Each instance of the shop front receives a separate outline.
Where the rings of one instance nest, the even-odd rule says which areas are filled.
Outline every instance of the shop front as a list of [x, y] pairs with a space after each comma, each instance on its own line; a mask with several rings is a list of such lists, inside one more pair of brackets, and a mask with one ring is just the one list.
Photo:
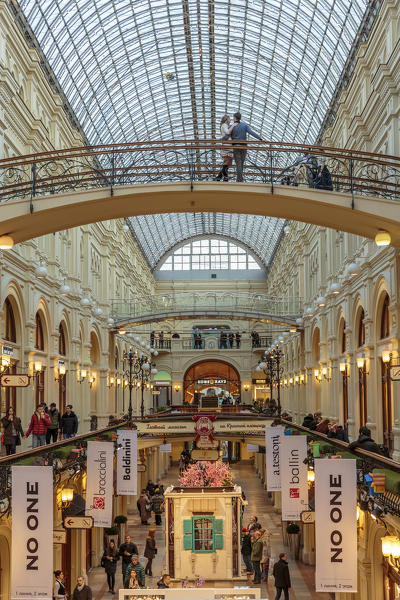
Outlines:
[[201, 405], [207, 398], [211, 404], [214, 399], [216, 406], [240, 404], [241, 394], [241, 385], [239, 373], [232, 365], [222, 361], [212, 360], [214, 361], [207, 360], [195, 364], [186, 371], [184, 378], [184, 401], [189, 404]]

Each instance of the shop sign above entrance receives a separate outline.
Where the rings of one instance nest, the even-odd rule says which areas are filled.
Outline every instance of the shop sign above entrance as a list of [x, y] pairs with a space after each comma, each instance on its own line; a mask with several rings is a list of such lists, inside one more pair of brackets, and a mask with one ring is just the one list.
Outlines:
[[227, 383], [226, 379], [198, 379], [197, 382], [198, 385], [214, 385], [225, 384]]

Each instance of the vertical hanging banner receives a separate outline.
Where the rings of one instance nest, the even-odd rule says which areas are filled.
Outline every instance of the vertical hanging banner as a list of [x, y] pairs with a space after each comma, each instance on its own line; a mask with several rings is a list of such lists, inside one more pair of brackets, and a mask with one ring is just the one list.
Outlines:
[[101, 527], [110, 527], [112, 523], [113, 480], [113, 464], [114, 444], [111, 442], [103, 442], [89, 441], [87, 445], [87, 474], [86, 501], [85, 512], [86, 516], [92, 516], [94, 520], [94, 526]]
[[53, 471], [51, 466], [12, 466], [12, 538], [11, 577], [11, 600], [19, 600], [37, 598], [52, 600], [53, 560]]
[[316, 548], [316, 592], [357, 592], [357, 521], [356, 460], [352, 459], [333, 460], [329, 459], [315, 459], [315, 526]]
[[266, 450], [266, 474], [267, 490], [268, 492], [279, 491], [281, 490], [280, 459], [280, 449], [282, 437], [284, 433], [284, 427], [273, 427], [267, 426], [265, 430]]
[[308, 508], [308, 495], [307, 464], [303, 463], [307, 456], [307, 441], [306, 436], [300, 435], [282, 436], [280, 447], [281, 492], [282, 494], [282, 521], [293, 521], [300, 520], [301, 512]]
[[117, 454], [117, 495], [137, 495], [137, 430], [131, 430], [127, 429], [117, 431], [118, 436], [117, 441], [119, 448]]

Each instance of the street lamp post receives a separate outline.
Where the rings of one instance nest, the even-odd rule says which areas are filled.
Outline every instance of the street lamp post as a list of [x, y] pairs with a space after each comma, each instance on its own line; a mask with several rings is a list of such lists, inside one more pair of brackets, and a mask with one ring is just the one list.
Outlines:
[[[136, 356], [131, 347], [128, 352], [124, 351], [123, 358], [124, 364], [123, 369], [124, 367], [124, 374], [128, 381], [129, 392], [129, 396], [128, 417], [129, 425], [132, 425], [132, 392], [134, 385], [135, 378], [134, 371], [134, 364], [136, 360], [137, 356]], [[128, 361], [128, 369], [125, 370], [125, 361]]]
[[280, 388], [282, 371], [281, 366], [281, 361], [284, 355], [282, 351], [278, 348], [274, 348], [264, 354], [265, 355], [258, 365], [258, 370], [262, 370], [265, 374], [269, 376], [271, 398], [272, 400], [273, 388], [273, 382], [275, 381], [277, 385], [277, 407], [278, 417], [280, 417], [281, 413]]

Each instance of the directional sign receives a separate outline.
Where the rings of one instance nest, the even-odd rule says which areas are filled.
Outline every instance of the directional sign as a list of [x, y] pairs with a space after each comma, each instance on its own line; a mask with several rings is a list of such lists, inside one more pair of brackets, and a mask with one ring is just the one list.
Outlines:
[[193, 449], [191, 453], [191, 459], [195, 461], [217, 461], [219, 457], [219, 453], [218, 450], [208, 449]]
[[67, 532], [64, 530], [54, 530], [53, 533], [53, 543], [56, 544], [65, 544], [67, 541]]
[[302, 511], [300, 517], [301, 515], [301, 521], [305, 524], [311, 524], [315, 522], [315, 512], [313, 511]]
[[70, 517], [65, 517], [63, 523], [65, 528], [70, 529], [89, 529], [93, 527], [93, 517], [89, 516], [72, 516]]
[[1, 376], [1, 386], [6, 387], [27, 387], [29, 384], [29, 375], [24, 375], [6, 374]]
[[393, 381], [400, 381], [400, 366], [391, 366], [390, 369], [390, 379]]
[[146, 465], [144, 464], [138, 464], [137, 467], [137, 471], [140, 472], [145, 472], [146, 470]]

